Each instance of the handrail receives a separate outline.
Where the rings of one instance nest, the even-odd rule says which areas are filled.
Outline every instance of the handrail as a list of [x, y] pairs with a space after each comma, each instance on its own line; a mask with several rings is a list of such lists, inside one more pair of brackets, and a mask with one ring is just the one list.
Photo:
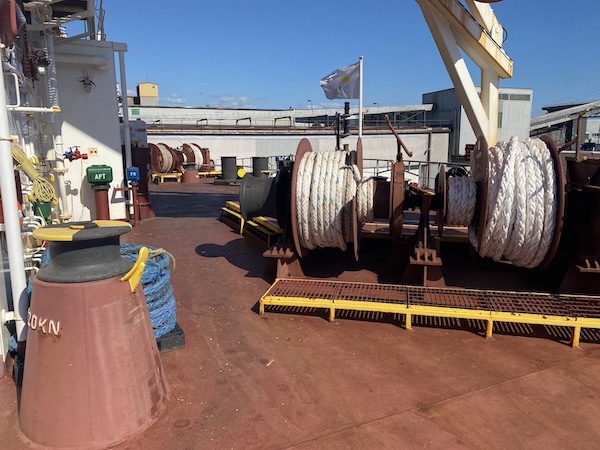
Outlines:
[[401, 162], [401, 155], [400, 148], [402, 148], [406, 153], [408, 157], [412, 157], [413, 153], [410, 151], [408, 149], [405, 145], [402, 140], [393, 127], [389, 120], [389, 118], [387, 114], [383, 116], [385, 117], [384, 118], [388, 127], [392, 132], [396, 138], [398, 143], [399, 148], [398, 149], [397, 160]]

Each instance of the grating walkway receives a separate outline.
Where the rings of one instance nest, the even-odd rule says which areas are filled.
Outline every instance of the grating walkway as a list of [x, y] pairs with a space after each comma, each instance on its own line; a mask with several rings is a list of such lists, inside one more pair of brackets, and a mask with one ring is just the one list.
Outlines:
[[562, 327], [566, 326], [572, 328], [571, 343], [573, 347], [579, 346], [581, 328], [600, 329], [600, 297], [592, 296], [557, 295], [542, 293], [446, 288], [427, 288], [415, 286], [300, 279], [278, 279], [260, 299], [260, 313], [264, 314], [266, 305], [307, 308], [324, 308], [329, 310], [329, 320], [334, 321], [337, 310], [365, 311], [376, 313], [392, 313], [405, 316], [405, 329], [412, 329], [412, 316], [420, 316], [482, 320], [486, 322], [486, 337], [492, 337], [494, 322], [533, 324]]

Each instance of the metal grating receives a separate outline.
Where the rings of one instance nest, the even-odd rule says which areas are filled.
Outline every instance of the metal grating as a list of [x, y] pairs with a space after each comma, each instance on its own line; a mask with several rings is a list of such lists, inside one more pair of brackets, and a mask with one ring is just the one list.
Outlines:
[[330, 310], [330, 320], [337, 314], [341, 317], [355, 317], [372, 320], [380, 320], [385, 313], [392, 313], [399, 321], [405, 315], [405, 324], [409, 329], [413, 315], [417, 323], [435, 326], [461, 326], [461, 318], [468, 326], [486, 330], [486, 336], [491, 337], [492, 327], [511, 333], [532, 334], [532, 325], [542, 325], [555, 336], [563, 336], [569, 330], [573, 330], [572, 345], [578, 345], [580, 329], [585, 328], [592, 330], [587, 332], [587, 336], [600, 337], [600, 297], [509, 291], [488, 291], [471, 289], [441, 288], [336, 281], [330, 280], [278, 279], [260, 300], [262, 314], [266, 305], [283, 305], [310, 308], [326, 308]]
[[401, 304], [406, 304], [408, 290], [407, 286], [364, 283], [355, 283], [335, 281], [312, 280], [298, 279], [278, 279], [267, 292], [264, 297], [300, 297], [306, 299], [320, 299], [332, 301], [339, 300], [365, 302], [371, 302]]
[[489, 310], [490, 306], [485, 297], [477, 292], [473, 292], [461, 289], [439, 289], [411, 286], [409, 289], [409, 297], [408, 301], [409, 305], [471, 309], [476, 310]]
[[595, 319], [600, 318], [600, 297], [584, 296], [561, 295], [559, 298], [562, 303], [568, 308], [570, 317], [589, 318]]
[[526, 314], [535, 314], [568, 317], [600, 318], [600, 297], [555, 295], [542, 293], [507, 291], [488, 291], [469, 289], [439, 288], [428, 288], [413, 286], [299, 279], [278, 279], [263, 297], [298, 297], [306, 299], [320, 299], [332, 301], [340, 300], [364, 302], [370, 302], [454, 308]]

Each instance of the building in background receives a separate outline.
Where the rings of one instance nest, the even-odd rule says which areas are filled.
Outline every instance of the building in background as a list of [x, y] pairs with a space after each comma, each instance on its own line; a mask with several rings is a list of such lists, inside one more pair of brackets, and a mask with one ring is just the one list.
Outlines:
[[582, 150], [600, 150], [600, 101], [594, 101], [592, 102], [582, 102], [561, 104], [544, 106], [543, 109], [548, 113], [531, 119], [530, 136], [550, 135], [557, 143], [559, 147], [569, 143], [574, 144], [578, 134], [578, 129], [580, 126], [579, 137], [579, 143]]
[[[423, 104], [429, 104], [433, 106], [428, 118], [433, 123], [437, 122], [447, 124], [451, 130], [449, 138], [449, 161], [464, 161], [467, 145], [474, 145], [477, 139], [469, 122], [465, 111], [458, 98], [456, 91], [454, 88], [423, 94], [422, 99]], [[498, 142], [505, 141], [516, 135], [521, 139], [529, 137], [532, 108], [532, 99], [533, 93], [532, 89], [510, 88], [499, 88], [498, 136]]]
[[[269, 157], [273, 159], [295, 155], [301, 138], [308, 138], [314, 151], [330, 151], [336, 148], [336, 131], [339, 118], [344, 115], [344, 107], [333, 108], [287, 109], [237, 109], [231, 108], [152, 106], [142, 102], [138, 105], [130, 105], [128, 115], [134, 127], [138, 119], [146, 128], [148, 142], [152, 144], [164, 144], [176, 149], [186, 144], [196, 144], [202, 148], [210, 148], [210, 154], [218, 169], [222, 157], [236, 157], [241, 165], [250, 164], [252, 157]], [[402, 157], [409, 162], [407, 178], [419, 181], [422, 186], [432, 186], [440, 165], [448, 163], [448, 137], [451, 129], [440, 121], [430, 122], [431, 104], [396, 106], [374, 106], [364, 108], [363, 133], [362, 142], [365, 173], [372, 175], [389, 176], [390, 163], [396, 160], [398, 149], [396, 138], [385, 123], [386, 114], [406, 145], [413, 153], [412, 158]], [[352, 106], [347, 115], [349, 135], [341, 139], [340, 146], [347, 144], [350, 149], [355, 149], [358, 131], [358, 108]], [[144, 92], [138, 86], [138, 92]]]
[[159, 94], [158, 85], [153, 83], [146, 82], [138, 84], [137, 89], [137, 96], [133, 97], [128, 97], [127, 102], [128, 106], [140, 105], [145, 106], [158, 106], [159, 102]]

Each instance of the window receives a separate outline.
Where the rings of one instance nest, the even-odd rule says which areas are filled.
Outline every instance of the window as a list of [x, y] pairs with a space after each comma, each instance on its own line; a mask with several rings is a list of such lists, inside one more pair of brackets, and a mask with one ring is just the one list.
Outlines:
[[529, 101], [530, 99], [530, 95], [528, 94], [510, 94], [509, 99], [512, 100], [525, 101]]

